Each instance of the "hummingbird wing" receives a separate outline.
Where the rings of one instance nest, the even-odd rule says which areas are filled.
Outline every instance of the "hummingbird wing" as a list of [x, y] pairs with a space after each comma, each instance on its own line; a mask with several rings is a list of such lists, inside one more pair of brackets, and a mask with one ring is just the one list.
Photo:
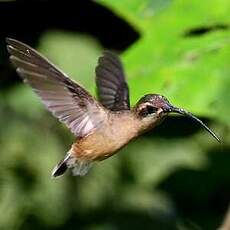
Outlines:
[[32, 48], [17, 40], [6, 38], [8, 52], [11, 54], [10, 59], [16, 68], [17, 72], [24, 80], [27, 83], [32, 87], [34, 92], [39, 96], [47, 108], [49, 110], [62, 122], [78, 137], [82, 137], [88, 134], [106, 119], [106, 113], [102, 106], [82, 87], [78, 84], [70, 79], [62, 72]]
[[103, 56], [99, 58], [98, 62], [98, 66], [96, 68], [96, 81], [98, 98], [102, 105], [109, 109], [113, 111], [124, 110], [129, 110], [130, 108], [129, 95], [129, 91], [128, 86], [126, 82], [122, 64], [117, 55], [109, 51], [105, 51]]

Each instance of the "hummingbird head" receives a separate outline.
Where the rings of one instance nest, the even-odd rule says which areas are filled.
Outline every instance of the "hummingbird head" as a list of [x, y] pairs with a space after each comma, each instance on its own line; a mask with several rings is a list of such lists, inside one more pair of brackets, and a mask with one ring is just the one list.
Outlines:
[[148, 94], [144, 96], [143, 96], [137, 103], [135, 107], [135, 112], [139, 118], [140, 119], [146, 124], [146, 126], [152, 127], [155, 123], [156, 124], [170, 113], [178, 113], [187, 117], [188, 117], [197, 122], [202, 126], [219, 142], [220, 142], [220, 140], [214, 132], [208, 127], [199, 119], [191, 113], [186, 111], [186, 110], [176, 107], [170, 104], [167, 98], [161, 95], [157, 94]]

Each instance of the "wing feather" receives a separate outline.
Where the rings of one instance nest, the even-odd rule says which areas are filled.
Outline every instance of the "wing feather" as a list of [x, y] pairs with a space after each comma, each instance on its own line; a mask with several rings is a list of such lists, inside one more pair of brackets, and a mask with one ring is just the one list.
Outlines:
[[96, 80], [98, 97], [101, 103], [107, 108], [113, 111], [122, 110], [130, 110], [129, 94], [129, 90], [125, 78], [122, 65], [118, 57], [114, 54], [110, 52], [106, 51], [103, 56], [99, 58], [98, 65], [96, 68]]
[[62, 72], [36, 51], [23, 43], [13, 39], [7, 39], [8, 46], [7, 47], [10, 54], [10, 59], [14, 66], [15, 66], [18, 73], [24, 80], [27, 83], [31, 86], [33, 90], [41, 99], [47, 108], [49, 110], [61, 121], [78, 137], [82, 137], [89, 134], [94, 129], [98, 127], [105, 119], [107, 115], [105, 110], [82, 86], [68, 78], [68, 76]]

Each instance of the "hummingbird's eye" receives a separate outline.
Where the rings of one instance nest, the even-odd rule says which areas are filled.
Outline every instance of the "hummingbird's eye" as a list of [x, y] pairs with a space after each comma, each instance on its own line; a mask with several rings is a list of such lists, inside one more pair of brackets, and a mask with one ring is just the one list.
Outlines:
[[148, 105], [146, 106], [141, 109], [139, 114], [143, 117], [145, 117], [149, 115], [157, 112], [158, 108]]
[[147, 113], [149, 114], [156, 113], [158, 109], [158, 108], [151, 106], [146, 106]]

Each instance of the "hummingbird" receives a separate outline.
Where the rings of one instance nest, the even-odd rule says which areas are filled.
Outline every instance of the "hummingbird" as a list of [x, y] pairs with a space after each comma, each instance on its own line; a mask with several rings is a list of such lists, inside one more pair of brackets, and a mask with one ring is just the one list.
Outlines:
[[118, 56], [114, 53], [110, 51], [104, 51], [103, 55], [98, 59], [98, 63], [95, 70], [98, 100], [93, 97], [87, 90], [78, 83], [72, 80], [64, 73], [48, 60], [31, 47], [15, 39], [7, 38], [7, 49], [10, 55], [10, 60], [15, 67], [17, 72], [24, 82], [30, 85], [35, 92], [49, 111], [70, 129], [76, 138], [70, 149], [65, 156], [54, 168], [52, 172], [52, 177], [57, 177], [62, 175], [68, 168], [72, 170], [73, 175], [83, 176], [88, 172], [94, 162], [104, 160], [110, 157], [116, 153], [133, 139], [155, 127], [158, 124], [170, 113], [178, 113], [191, 118], [197, 122], [207, 130], [216, 140], [220, 142], [220, 140], [215, 133], [200, 120], [191, 113], [186, 111], [171, 104], [166, 97], [158, 94], [146, 94], [132, 107], [130, 106], [129, 91], [122, 64]]

